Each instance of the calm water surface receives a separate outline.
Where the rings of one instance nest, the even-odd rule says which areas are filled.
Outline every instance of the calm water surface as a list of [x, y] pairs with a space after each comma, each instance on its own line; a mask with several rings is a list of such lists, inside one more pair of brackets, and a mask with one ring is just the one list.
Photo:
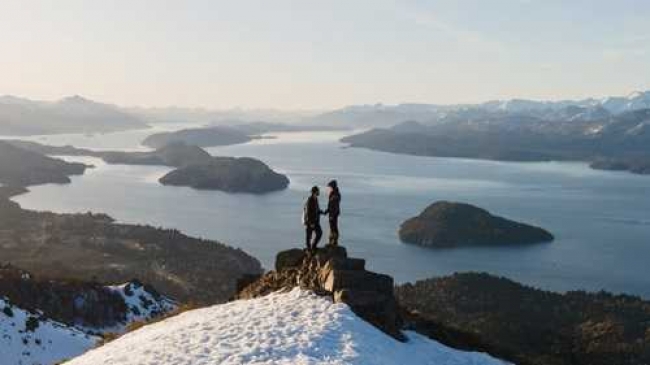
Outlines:
[[[539, 287], [560, 291], [580, 289], [635, 293], [650, 299], [650, 178], [623, 173], [595, 171], [580, 163], [509, 163], [396, 155], [344, 147], [338, 141], [342, 133], [281, 133], [277, 139], [256, 141], [248, 144], [208, 149], [214, 155], [258, 157], [290, 177], [291, 185], [287, 191], [260, 196], [203, 191], [159, 185], [156, 180], [170, 169], [163, 167], [109, 165], [92, 158], [65, 158], [90, 162], [97, 166], [68, 185], [46, 185], [31, 188], [31, 192], [14, 199], [26, 208], [62, 212], [106, 212], [121, 222], [140, 223], [177, 228], [188, 234], [218, 240], [243, 249], [261, 260], [265, 267], [271, 268], [277, 250], [302, 245], [301, 209], [308, 190], [314, 183], [322, 186], [333, 177], [339, 180], [343, 193], [342, 242], [353, 255], [366, 258], [370, 269], [393, 275], [399, 283], [462, 271], [486, 271]], [[434, 250], [401, 244], [397, 236], [398, 225], [405, 219], [417, 214], [430, 203], [442, 199], [472, 203], [503, 216], [545, 227], [558, 237], [554, 243], [514, 248], [471, 248]], [[142, 149], [138, 142], [152, 131], [137, 131], [93, 136], [67, 135], [33, 138], [45, 143], [134, 150]]]

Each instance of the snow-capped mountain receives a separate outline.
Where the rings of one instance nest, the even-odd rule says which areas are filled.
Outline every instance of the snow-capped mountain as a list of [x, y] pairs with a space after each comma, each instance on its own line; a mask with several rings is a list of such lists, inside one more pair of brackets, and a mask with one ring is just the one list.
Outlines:
[[650, 108], [650, 91], [641, 92], [637, 91], [625, 97], [610, 97], [600, 100], [600, 105], [615, 114], [630, 111]]
[[408, 341], [403, 343], [392, 338], [358, 317], [345, 304], [334, 304], [331, 300], [300, 289], [295, 289], [287, 293], [278, 293], [256, 299], [242, 300], [188, 312], [142, 328], [70, 361], [67, 365], [129, 365], [152, 364], [170, 365], [191, 364], [292, 364], [328, 364], [391, 365], [398, 364], [475, 365], [504, 364], [504, 362], [481, 353], [473, 353], [454, 350], [415, 333], [407, 333]]
[[465, 114], [470, 113], [485, 117], [490, 117], [496, 115], [509, 115], [519, 117], [532, 117], [547, 120], [569, 121], [573, 120], [588, 121], [606, 118], [617, 114], [650, 108], [650, 91], [633, 93], [627, 96], [602, 98], [602, 99], [591, 98], [579, 100], [571, 100], [551, 101], [522, 99], [494, 100], [477, 104], [457, 104], [453, 105], [425, 104], [405, 104], [391, 105], [383, 104], [361, 105], [354, 105], [331, 111], [306, 119], [306, 123], [325, 125], [338, 125], [355, 128], [380, 127], [388, 127], [409, 120], [414, 120], [426, 124], [433, 124], [451, 119], [461, 119]]
[[96, 345], [99, 339], [80, 330], [64, 324], [42, 318], [42, 313], [31, 313], [12, 304], [6, 299], [0, 299], [0, 365], [39, 365], [54, 364], [60, 361], [78, 356]]
[[615, 96], [598, 99], [592, 98], [577, 100], [547, 101], [541, 101], [521, 99], [501, 100], [486, 102], [479, 106], [487, 110], [498, 110], [518, 113], [545, 110], [549, 110], [553, 111], [569, 107], [579, 107], [587, 109], [597, 109], [601, 108], [612, 114], [616, 114], [643, 109], [650, 108], [650, 91], [642, 92], [638, 91], [625, 96]]
[[0, 265], [0, 365], [49, 365], [78, 355], [93, 347], [106, 334], [123, 334], [132, 322], [145, 322], [173, 311], [177, 308], [177, 304], [170, 299], [157, 293], [155, 289], [134, 280], [125, 284], [105, 287], [100, 284], [38, 278], [28, 272], [9, 265]]

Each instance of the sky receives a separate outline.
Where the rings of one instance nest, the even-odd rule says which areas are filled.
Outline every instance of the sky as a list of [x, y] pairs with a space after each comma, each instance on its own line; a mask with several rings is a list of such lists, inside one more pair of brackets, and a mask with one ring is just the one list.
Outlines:
[[646, 0], [326, 0], [180, 0], [176, 1], [156, 0], [1, 0], [0, 5], [0, 93], [47, 100], [75, 94], [98, 100], [122, 105], [230, 108], [324, 109], [356, 104], [436, 103], [440, 104], [467, 103], [509, 98], [556, 99], [628, 94], [634, 91], [650, 89], [650, 1]]

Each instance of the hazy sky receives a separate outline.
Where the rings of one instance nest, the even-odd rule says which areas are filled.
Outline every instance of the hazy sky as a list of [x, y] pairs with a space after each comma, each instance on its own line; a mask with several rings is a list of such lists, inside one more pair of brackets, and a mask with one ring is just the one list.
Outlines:
[[650, 0], [437, 0], [426, 1], [356, 0], [258, 0], [201, 1], [123, 0], [1, 0], [0, 5], [0, 94], [12, 94], [40, 99], [52, 99], [72, 94], [124, 105], [233, 107], [326, 108], [351, 104], [417, 102], [442, 103], [473, 102], [507, 97], [561, 98], [626, 94], [639, 89], [650, 89]]

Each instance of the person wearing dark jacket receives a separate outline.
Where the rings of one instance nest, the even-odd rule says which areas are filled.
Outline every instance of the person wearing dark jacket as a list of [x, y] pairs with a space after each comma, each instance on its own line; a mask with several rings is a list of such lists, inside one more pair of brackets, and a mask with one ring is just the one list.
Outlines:
[[337, 180], [333, 180], [328, 183], [329, 190], [330, 189], [327, 209], [325, 213], [329, 218], [330, 233], [329, 240], [329, 244], [334, 246], [338, 246], [339, 235], [338, 220], [341, 211], [340, 210], [341, 195], [339, 190]]
[[[303, 224], [305, 225], [306, 235], [306, 245], [308, 250], [314, 253], [322, 236], [322, 229], [320, 225], [320, 215], [324, 213], [324, 212], [320, 210], [318, 199], [319, 194], [319, 190], [317, 186], [314, 186], [311, 190], [311, 194], [305, 204], [303, 214]], [[315, 234], [312, 240], [312, 237]]]

